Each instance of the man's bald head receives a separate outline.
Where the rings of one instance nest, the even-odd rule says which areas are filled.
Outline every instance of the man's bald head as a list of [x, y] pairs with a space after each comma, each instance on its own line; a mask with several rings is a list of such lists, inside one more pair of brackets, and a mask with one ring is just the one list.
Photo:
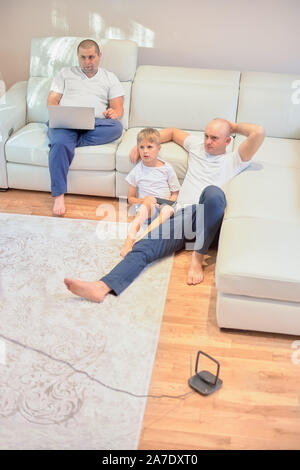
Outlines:
[[231, 130], [230, 125], [228, 121], [222, 118], [215, 118], [207, 125], [209, 126], [211, 125], [212, 126], [220, 132], [226, 137], [230, 136], [231, 134]]
[[205, 131], [205, 138], [204, 143], [206, 152], [212, 155], [220, 155], [225, 153], [227, 145], [230, 143], [231, 139], [230, 140], [231, 130], [230, 124], [227, 120], [220, 118], [216, 118], [211, 121], [207, 124]]

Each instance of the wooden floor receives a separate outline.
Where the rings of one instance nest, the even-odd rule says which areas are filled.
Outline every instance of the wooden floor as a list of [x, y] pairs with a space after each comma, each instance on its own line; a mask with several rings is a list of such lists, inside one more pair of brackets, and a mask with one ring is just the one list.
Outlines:
[[[300, 449], [300, 338], [289, 336], [237, 331], [219, 330], [216, 321], [216, 290], [214, 280], [216, 252], [212, 250], [206, 260], [205, 279], [201, 285], [190, 287], [185, 282], [191, 253], [183, 252], [175, 256], [166, 302], [155, 363], [149, 393], [155, 395], [165, 394], [175, 396], [190, 392], [187, 379], [193, 374], [197, 352], [200, 349], [215, 357], [221, 363], [220, 376], [224, 386], [212, 396], [204, 397], [195, 392], [182, 399], [166, 398], [148, 398], [139, 445], [139, 449], [190, 449]], [[7, 212], [51, 216], [52, 197], [47, 193], [11, 190], [0, 194], [0, 212]], [[96, 211], [100, 203], [111, 203], [118, 207], [118, 200], [81, 196], [67, 195], [66, 200], [68, 210], [66, 217], [76, 218], [97, 219]], [[204, 368], [209, 365], [204, 362]]]

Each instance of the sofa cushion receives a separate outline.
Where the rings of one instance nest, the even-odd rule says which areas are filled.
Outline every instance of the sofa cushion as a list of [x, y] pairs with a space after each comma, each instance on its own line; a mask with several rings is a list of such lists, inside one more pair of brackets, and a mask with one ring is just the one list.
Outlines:
[[140, 66], [137, 71], [132, 90], [132, 102], [130, 118], [130, 127], [144, 127], [148, 126], [163, 127], [174, 127], [193, 130], [203, 130], [208, 122], [215, 117], [224, 117], [235, 122], [239, 87], [240, 72], [177, 67], [147, 66]]
[[[30, 123], [14, 134], [6, 143], [6, 158], [8, 162], [20, 163], [24, 164], [48, 167], [49, 141], [47, 134], [47, 125], [38, 123]], [[92, 170], [109, 171], [115, 169], [115, 153], [121, 138], [113, 142], [105, 145], [81, 147], [75, 149], [75, 156], [69, 169], [84, 170]]]
[[[294, 139], [289, 139], [266, 137], [262, 145], [259, 149], [254, 156], [252, 160], [254, 162], [264, 162], [273, 165], [300, 169], [300, 140]], [[246, 138], [240, 135], [237, 135], [234, 144], [234, 148], [235, 148]]]
[[287, 222], [298, 222], [300, 225], [300, 169], [294, 168], [282, 167], [262, 162], [252, 162], [250, 166], [239, 175], [231, 180], [225, 187], [225, 191], [227, 203], [225, 218], [248, 217], [252, 217], [277, 220], [283, 224]]
[[276, 299], [281, 301], [300, 302], [300, 253], [298, 249], [300, 237], [300, 223], [284, 222], [280, 220], [271, 220], [267, 218], [244, 217], [224, 219], [221, 230], [216, 267], [216, 283], [218, 290], [224, 294], [229, 294], [270, 299]]
[[257, 123], [265, 127], [267, 136], [294, 139], [300, 139], [300, 104], [295, 104], [292, 98], [294, 91], [292, 87], [293, 83], [300, 78], [300, 77], [295, 75], [255, 72], [244, 72], [241, 77], [237, 122], [250, 122]]
[[28, 79], [27, 98], [27, 123], [35, 122], [40, 123], [46, 123], [48, 120], [47, 100], [50, 90], [52, 78], [38, 77], [32, 77]]
[[[93, 196], [115, 197], [115, 171], [105, 171], [69, 170], [67, 180], [68, 193], [95, 195]], [[50, 191], [50, 176], [49, 171], [46, 167], [7, 162], [8, 174], [8, 180], [10, 189], [11, 188], [40, 191]]]
[[293, 335], [300, 335], [300, 303], [296, 302], [282, 301], [243, 296], [235, 296], [223, 294], [219, 292], [217, 300], [217, 322], [220, 328], [231, 328], [245, 330], [252, 330]]
[[5, 147], [6, 151], [6, 159], [8, 162], [23, 163], [41, 166], [48, 166], [48, 158], [49, 146], [48, 148], [49, 141], [47, 135], [47, 128], [46, 124], [31, 123], [23, 127], [12, 135], [8, 140]]

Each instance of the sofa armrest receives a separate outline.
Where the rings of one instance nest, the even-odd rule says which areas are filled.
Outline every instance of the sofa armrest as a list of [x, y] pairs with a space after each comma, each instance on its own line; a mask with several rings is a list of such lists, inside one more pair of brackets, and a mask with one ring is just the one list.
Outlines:
[[[23, 81], [15, 84], [8, 90], [4, 96], [4, 103], [0, 105], [0, 130], [2, 138], [6, 135], [10, 135], [25, 125], [26, 121], [26, 105], [27, 85], [27, 81]], [[3, 100], [3, 96], [1, 100]]]
[[6, 166], [5, 151], [4, 149], [6, 141], [12, 134], [25, 125], [26, 121], [26, 105], [27, 81], [15, 83], [7, 92], [3, 98], [2, 96], [0, 107], [0, 188], [8, 188]]

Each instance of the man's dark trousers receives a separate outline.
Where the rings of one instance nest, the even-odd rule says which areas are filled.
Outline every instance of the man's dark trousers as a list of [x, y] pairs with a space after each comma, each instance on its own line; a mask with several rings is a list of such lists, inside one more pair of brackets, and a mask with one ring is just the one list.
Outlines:
[[223, 218], [226, 205], [226, 200], [224, 192], [219, 187], [211, 185], [205, 188], [202, 193], [199, 200], [199, 204], [193, 204], [175, 212], [174, 216], [167, 220], [141, 240], [133, 245], [133, 249], [126, 256], [112, 271], [100, 279], [117, 295], [127, 288], [142, 271], [147, 265], [157, 259], [165, 257], [175, 252], [186, 248], [194, 250], [199, 253], [206, 254], [210, 246], [218, 236]]

